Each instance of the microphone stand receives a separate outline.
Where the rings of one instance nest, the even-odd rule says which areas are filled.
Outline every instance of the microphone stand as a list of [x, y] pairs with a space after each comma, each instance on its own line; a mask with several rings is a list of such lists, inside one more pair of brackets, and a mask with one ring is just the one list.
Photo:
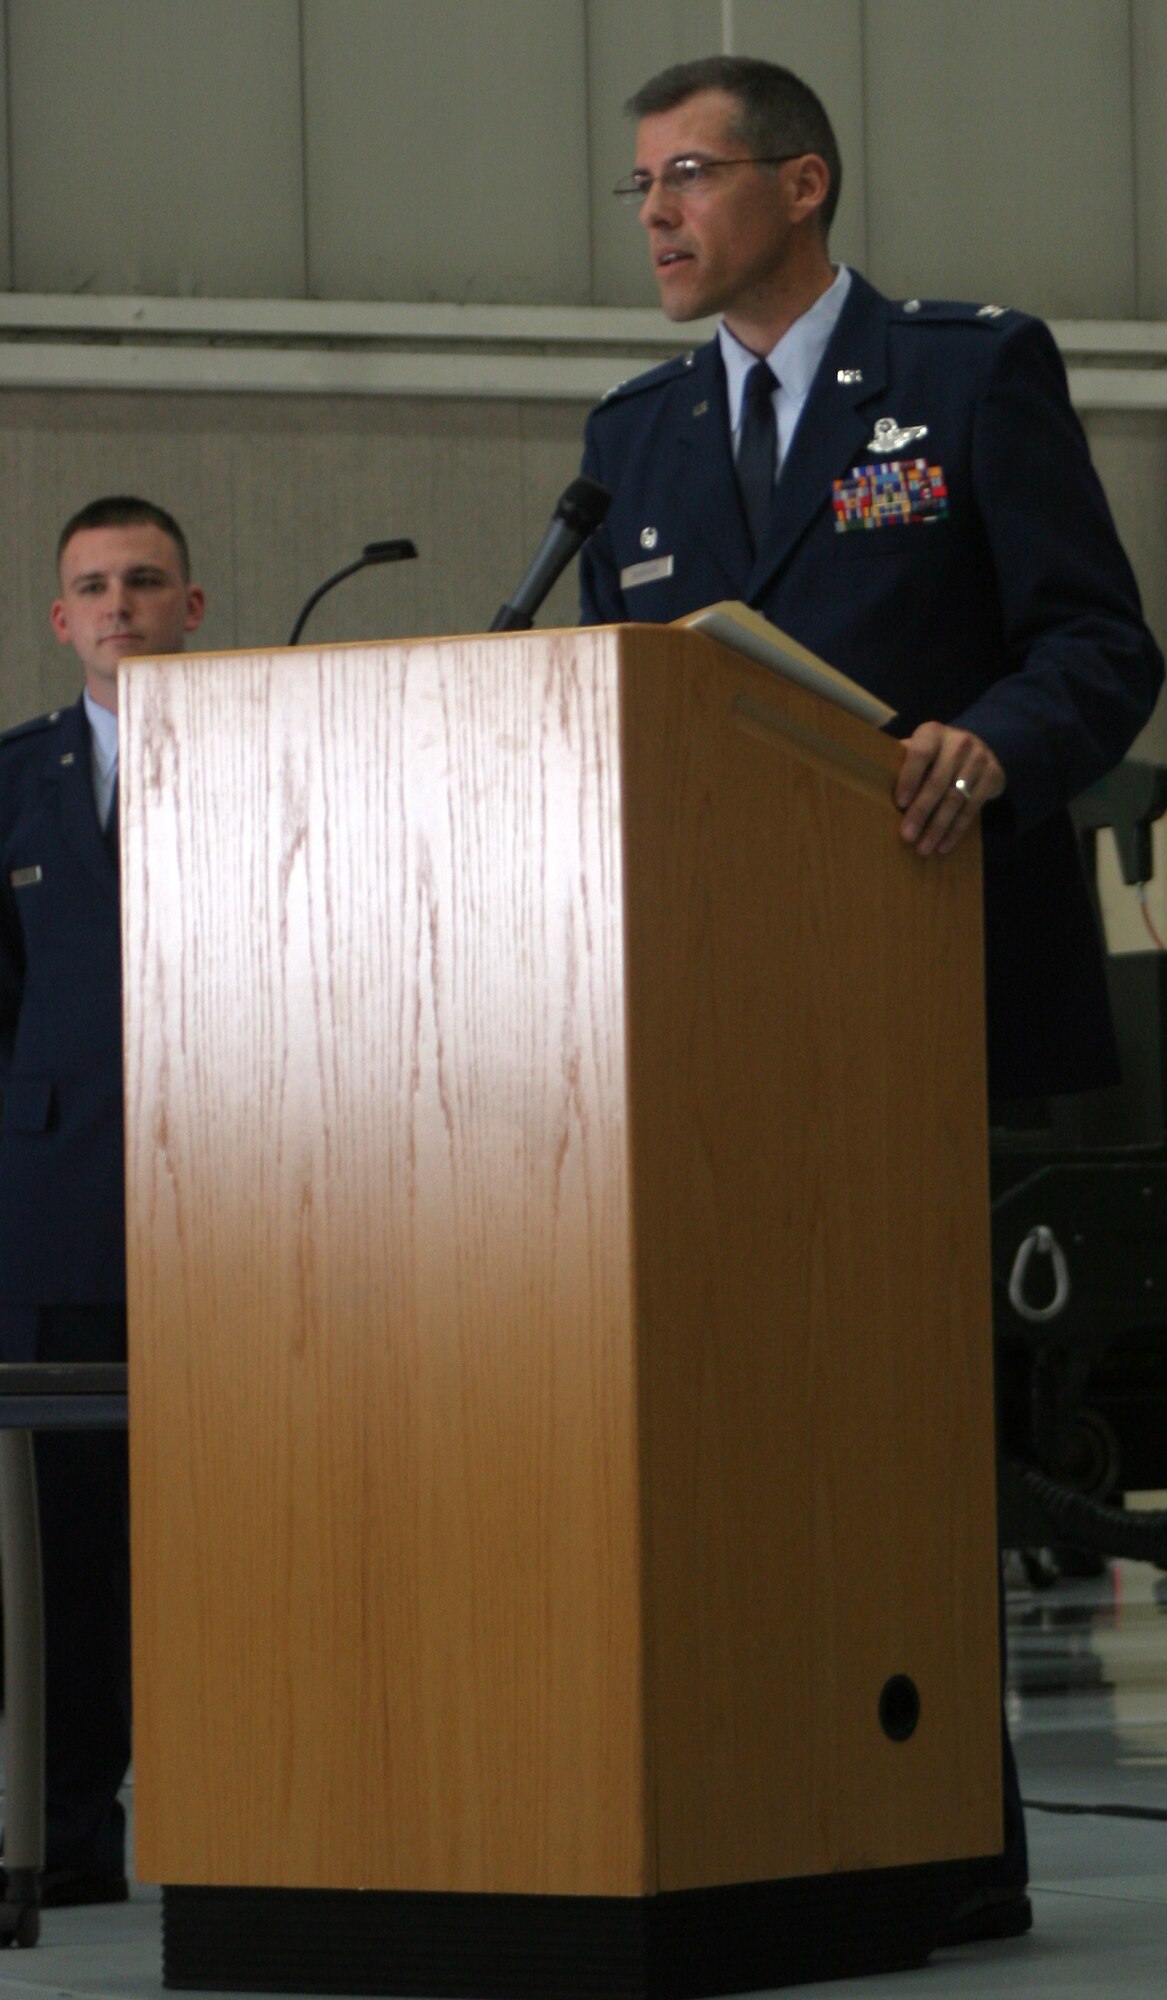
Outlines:
[[529, 630], [533, 626], [534, 616], [563, 570], [604, 519], [612, 502], [611, 492], [599, 483], [581, 475], [575, 479], [561, 495], [549, 526], [529, 568], [509, 600], [500, 607], [489, 628], [490, 632]]
[[411, 538], [392, 539], [366, 544], [360, 557], [334, 573], [310, 595], [299, 614], [287, 643], [291, 647], [297, 644], [310, 613], [324, 595], [343, 580], [368, 566], [417, 558], [418, 551]]

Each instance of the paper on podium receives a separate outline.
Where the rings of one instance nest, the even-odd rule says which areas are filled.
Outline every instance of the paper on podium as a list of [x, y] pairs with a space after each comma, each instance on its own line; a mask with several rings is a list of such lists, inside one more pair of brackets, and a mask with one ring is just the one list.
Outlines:
[[880, 728], [893, 719], [896, 711], [821, 659], [741, 601], [726, 600], [706, 607], [673, 622], [678, 626], [699, 631], [831, 701]]

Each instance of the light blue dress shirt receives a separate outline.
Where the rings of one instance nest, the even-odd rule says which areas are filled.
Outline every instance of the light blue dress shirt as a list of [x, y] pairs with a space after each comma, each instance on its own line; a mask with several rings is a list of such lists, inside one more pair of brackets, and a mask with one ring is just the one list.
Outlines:
[[[780, 384], [773, 397], [777, 428], [776, 478], [783, 463], [814, 378], [841, 313], [850, 287], [852, 275], [846, 266], [840, 265], [832, 285], [794, 322], [766, 357]], [[730, 425], [735, 461], [740, 440], [744, 383], [749, 370], [759, 358], [739, 341], [722, 322], [717, 330], [726, 376]]]
[[104, 830], [108, 819], [118, 768], [118, 719], [116, 713], [100, 706], [85, 689], [83, 699], [91, 733], [91, 770], [98, 821]]

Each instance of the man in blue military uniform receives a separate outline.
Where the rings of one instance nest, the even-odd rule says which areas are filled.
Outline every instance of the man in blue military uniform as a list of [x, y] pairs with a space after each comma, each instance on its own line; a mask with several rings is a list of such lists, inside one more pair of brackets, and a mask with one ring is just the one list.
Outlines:
[[[820, 100], [791, 72], [753, 59], [714, 58], [662, 72], [626, 108], [639, 119], [634, 173], [617, 192], [638, 206], [666, 314], [680, 322], [720, 313], [717, 339], [618, 388], [589, 417], [582, 470], [612, 490], [612, 508], [580, 559], [584, 622], [669, 621], [712, 602], [738, 597], [891, 705], [907, 748], [896, 792], [903, 838], [922, 857], [942, 857], [983, 819], [990, 1090], [1001, 1098], [1102, 1085], [1118, 1073], [1100, 951], [1066, 803], [1116, 764], [1151, 711], [1164, 673], [1046, 327], [1001, 306], [891, 302], [828, 255], [841, 171], [836, 139]], [[1007, 1747], [1005, 1857], [970, 1877], [968, 1901], [954, 1914], [948, 1941], [1014, 1934], [1030, 1926], [1024, 1827], [1013, 1761]]]
[[994, 1096], [1035, 1095], [1113, 1081], [1116, 1058], [1096, 937], [1065, 803], [1117, 763], [1152, 709], [1163, 670], [1045, 326], [1002, 308], [887, 301], [856, 273], [831, 265], [827, 236], [841, 177], [835, 137], [819, 100], [790, 72], [747, 59], [715, 58], [662, 73], [630, 101], [639, 121], [635, 172], [627, 188], [644, 224], [665, 310], [675, 321], [722, 313], [717, 340], [618, 388], [589, 417], [583, 470], [613, 490], [613, 507], [581, 558], [583, 621], [667, 621], [721, 598], [740, 598], [893, 706], [908, 749], [897, 795], [904, 837], [923, 855], [947, 852], [984, 813], [990, 1082]]
[[[125, 1358], [125, 1270], [120, 941], [117, 845], [117, 666], [121, 658], [175, 653], [202, 620], [203, 592], [190, 581], [186, 541], [171, 515], [137, 498], [118, 496], [93, 502], [67, 524], [58, 543], [60, 593], [50, 612], [57, 637], [76, 651], [85, 673], [78, 703], [7, 732], [0, 740], [0, 1348], [7, 1360], [120, 1360]], [[127, 1895], [123, 1812], [117, 1796], [130, 1755], [128, 1496], [125, 1436], [95, 1433], [42, 1435], [36, 1450], [45, 1584], [46, 1746], [46, 1905], [121, 1900]]]

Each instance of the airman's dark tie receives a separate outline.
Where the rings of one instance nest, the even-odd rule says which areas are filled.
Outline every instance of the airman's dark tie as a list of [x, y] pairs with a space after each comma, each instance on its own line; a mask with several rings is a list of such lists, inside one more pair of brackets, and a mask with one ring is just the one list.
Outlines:
[[767, 361], [758, 359], [748, 372], [744, 386], [742, 423], [737, 459], [737, 476], [755, 552], [761, 543], [773, 503], [777, 438], [773, 394], [779, 384]]
[[103, 833], [106, 846], [116, 864], [119, 860], [119, 812], [118, 779], [116, 773]]

